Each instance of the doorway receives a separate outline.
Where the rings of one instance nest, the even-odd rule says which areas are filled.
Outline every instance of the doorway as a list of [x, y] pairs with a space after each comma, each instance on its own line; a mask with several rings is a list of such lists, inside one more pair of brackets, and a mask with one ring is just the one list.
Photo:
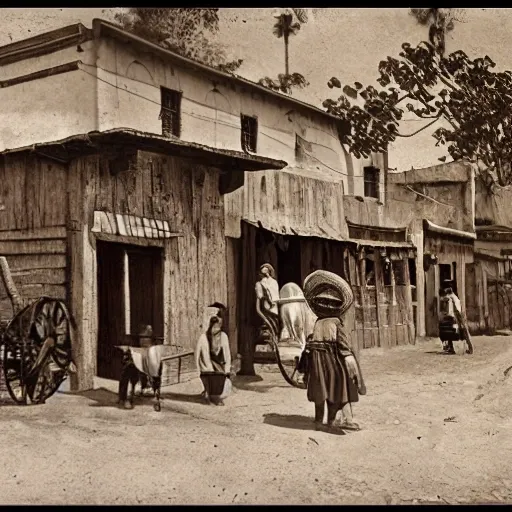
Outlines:
[[439, 264], [439, 281], [441, 288], [442, 288], [445, 281], [450, 281], [452, 284], [452, 288], [455, 294], [457, 294], [457, 281], [456, 262], [452, 262], [451, 264]]
[[121, 372], [122, 355], [115, 345], [124, 345], [139, 346], [138, 336], [141, 325], [151, 325], [153, 329], [153, 336], [163, 340], [164, 315], [163, 300], [163, 252], [161, 248], [135, 246], [97, 240], [98, 316], [97, 375], [102, 378], [119, 379]]
[[277, 268], [277, 278], [280, 288], [285, 284], [292, 282], [297, 284], [302, 287], [301, 274], [301, 242], [299, 237], [286, 237], [286, 249], [282, 249], [277, 245], [277, 259], [278, 263]]

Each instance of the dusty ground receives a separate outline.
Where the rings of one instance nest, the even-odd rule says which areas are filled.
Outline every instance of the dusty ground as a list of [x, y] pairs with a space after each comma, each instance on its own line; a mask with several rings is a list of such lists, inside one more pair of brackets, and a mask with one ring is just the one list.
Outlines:
[[440, 354], [439, 342], [431, 341], [382, 353], [379, 349], [362, 352], [362, 363], [369, 393], [355, 407], [355, 416], [365, 429], [342, 437], [312, 430], [313, 405], [307, 402], [304, 391], [289, 387], [276, 372], [260, 367], [260, 379], [238, 379], [237, 389], [224, 408], [199, 404], [195, 396], [201, 389], [198, 381], [166, 389], [162, 412], [153, 412], [151, 399], [141, 399], [133, 411], [116, 409], [112, 383], [104, 384], [107, 388], [76, 395], [60, 392], [45, 405], [28, 407], [4, 406], [0, 408], [0, 483], [2, 504], [331, 504], [435, 502], [439, 503], [512, 502], [512, 378], [503, 373], [512, 363], [512, 337], [474, 338], [474, 356], [449, 356]]

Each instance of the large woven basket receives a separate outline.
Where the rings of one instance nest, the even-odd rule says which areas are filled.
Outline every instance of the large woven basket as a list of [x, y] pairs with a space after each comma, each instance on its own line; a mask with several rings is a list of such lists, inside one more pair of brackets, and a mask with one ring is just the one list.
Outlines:
[[322, 270], [317, 270], [306, 277], [304, 281], [304, 295], [312, 311], [320, 318], [341, 317], [350, 307], [354, 301], [354, 296], [351, 287], [348, 282], [338, 275], [328, 271]]

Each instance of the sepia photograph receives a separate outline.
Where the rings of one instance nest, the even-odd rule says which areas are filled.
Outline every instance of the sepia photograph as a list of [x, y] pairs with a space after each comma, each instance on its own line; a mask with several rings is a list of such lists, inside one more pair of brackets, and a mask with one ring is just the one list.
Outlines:
[[0, 8], [0, 492], [0, 505], [461, 505], [512, 504], [512, 8], [367, 8], [177, 7], [5, 8]]

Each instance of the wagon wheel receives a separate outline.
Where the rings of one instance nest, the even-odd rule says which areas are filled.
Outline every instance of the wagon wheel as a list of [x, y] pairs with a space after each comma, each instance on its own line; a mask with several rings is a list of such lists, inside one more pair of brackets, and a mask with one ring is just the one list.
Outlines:
[[32, 403], [42, 403], [56, 392], [60, 385], [66, 377], [66, 372], [71, 362], [71, 319], [66, 307], [62, 302], [51, 298], [44, 297], [20, 311], [9, 324], [4, 335], [4, 371], [8, 390], [15, 403], [26, 404], [28, 397]]
[[276, 342], [276, 338], [272, 335], [270, 343], [276, 356], [276, 360], [281, 373], [286, 382], [294, 387], [305, 389], [305, 386], [302, 374], [297, 370], [302, 350], [300, 343], [293, 339], [289, 339]]
[[25, 386], [24, 387], [23, 369], [26, 365], [22, 364], [22, 360], [20, 351], [18, 347], [6, 345], [4, 348], [4, 356], [3, 367], [6, 385], [9, 394], [13, 400], [18, 404], [23, 405], [27, 403], [27, 398]]

